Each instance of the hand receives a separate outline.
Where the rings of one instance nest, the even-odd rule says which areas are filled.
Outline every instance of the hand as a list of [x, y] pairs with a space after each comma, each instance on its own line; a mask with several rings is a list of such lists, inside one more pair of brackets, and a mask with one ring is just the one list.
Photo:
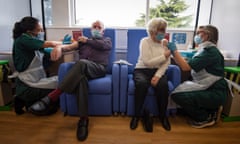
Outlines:
[[71, 36], [68, 34], [67, 33], [64, 37], [63, 41], [61, 42], [64, 44], [71, 44]]
[[165, 47], [166, 45], [167, 47], [168, 41], [167, 39], [163, 39], [162, 42]]
[[49, 54], [52, 52], [53, 48], [51, 47], [47, 47], [49, 48], [44, 48], [44, 51]]
[[50, 55], [51, 56], [51, 60], [55, 61], [59, 59], [62, 55], [62, 49], [60, 45], [59, 45], [55, 47], [54, 47]]
[[170, 54], [171, 56], [171, 51], [168, 49], [166, 49], [164, 53], [165, 57], [168, 58], [169, 58]]
[[151, 85], [154, 86], [156, 86], [158, 83], [160, 78], [156, 76], [155, 76], [153, 77], [152, 77], [151, 81]]
[[82, 36], [81, 35], [78, 39], [79, 42], [86, 43], [88, 39], [88, 37]]
[[171, 50], [172, 55], [176, 49], [177, 51], [177, 48], [175, 44], [176, 43], [170, 42], [169, 42], [167, 46], [169, 50]]

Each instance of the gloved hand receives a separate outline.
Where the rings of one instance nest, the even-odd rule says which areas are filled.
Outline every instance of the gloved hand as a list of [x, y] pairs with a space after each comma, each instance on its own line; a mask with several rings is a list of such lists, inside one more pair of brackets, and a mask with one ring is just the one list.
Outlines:
[[51, 47], [47, 47], [49, 48], [44, 48], [44, 51], [50, 54], [52, 52], [53, 48]]
[[71, 44], [72, 43], [71, 40], [71, 35], [67, 34], [64, 36], [63, 42], [62, 40], [63, 44]]
[[173, 54], [175, 50], [177, 50], [176, 44], [172, 42], [169, 42], [167, 46], [168, 48], [171, 52]]

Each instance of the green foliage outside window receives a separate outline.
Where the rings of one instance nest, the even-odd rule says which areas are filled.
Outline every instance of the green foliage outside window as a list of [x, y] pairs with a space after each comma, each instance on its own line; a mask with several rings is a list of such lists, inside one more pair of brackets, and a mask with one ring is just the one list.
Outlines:
[[[179, 28], [190, 27], [190, 23], [192, 22], [193, 16], [194, 15], [189, 15], [185, 16], [181, 14], [189, 8], [189, 5], [186, 4], [184, 0], [159, 0], [160, 4], [155, 7], [157, 8], [150, 8], [149, 15], [149, 19], [151, 19], [157, 17], [161, 17], [168, 21], [168, 27], [175, 28]], [[140, 15], [141, 15], [139, 19], [136, 20], [136, 26], [143, 27], [145, 26], [146, 14], [141, 13]]]

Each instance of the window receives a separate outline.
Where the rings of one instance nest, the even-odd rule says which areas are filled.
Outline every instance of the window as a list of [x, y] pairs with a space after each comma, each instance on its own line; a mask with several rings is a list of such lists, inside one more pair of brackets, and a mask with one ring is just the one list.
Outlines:
[[86, 0], [72, 0], [64, 1], [60, 4], [58, 0], [44, 0], [45, 22], [45, 26], [89, 26], [93, 21], [98, 19], [103, 21], [107, 27], [113, 27], [117, 28], [126, 27], [145, 27], [146, 22], [153, 17], [164, 17], [169, 23], [168, 28], [186, 28], [192, 30], [194, 30], [197, 17], [198, 7], [198, 2], [200, 2], [200, 11], [198, 17], [198, 25], [206, 24], [210, 23], [212, 0]]
[[[94, 20], [98, 19], [102, 21], [109, 27], [140, 27], [145, 26], [146, 21], [153, 17], [161, 16], [162, 17], [166, 17], [168, 22], [172, 20], [175, 25], [169, 25], [176, 28], [182, 27], [187, 28], [194, 28], [196, 19], [197, 5], [198, 0], [178, 0], [179, 3], [184, 4], [185, 8], [181, 9], [177, 9], [179, 10], [178, 14], [173, 12], [175, 19], [169, 19], [170, 16], [165, 14], [165, 15], [161, 14], [164, 12], [171, 12], [172, 8], [178, 4], [171, 5], [172, 0], [162, 0], [166, 3], [164, 7], [160, 0], [99, 0], [75, 0], [74, 5], [75, 3], [75, 24], [82, 26], [89, 26]], [[180, 19], [185, 19], [185, 24], [180, 25], [176, 25]], [[167, 8], [165, 7], [166, 6], [172, 6]]]
[[51, 26], [52, 24], [52, 0], [44, 0], [44, 8], [45, 18], [44, 16], [45, 20], [45, 25], [47, 26]]
[[76, 25], [82, 25], [89, 26], [94, 20], [98, 19], [102, 21], [107, 25], [105, 26], [124, 27], [130, 27], [135, 26], [135, 19], [141, 15], [138, 14], [143, 13], [145, 13], [146, 5], [146, 0], [86, 0], [75, 0], [75, 4], [76, 20]]

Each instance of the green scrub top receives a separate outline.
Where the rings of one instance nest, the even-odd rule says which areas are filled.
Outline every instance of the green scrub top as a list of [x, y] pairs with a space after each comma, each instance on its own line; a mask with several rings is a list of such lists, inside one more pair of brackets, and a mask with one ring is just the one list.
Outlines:
[[[14, 41], [13, 46], [13, 60], [15, 68], [18, 72], [22, 72], [22, 71], [26, 70], [32, 61], [35, 55], [35, 51], [38, 50], [43, 51], [43, 47], [44, 41], [40, 40], [29, 35], [24, 33]], [[48, 89], [44, 90], [36, 88], [32, 88], [27, 85], [21, 81], [17, 78], [16, 81], [16, 96], [25, 101], [26, 106], [30, 106], [34, 102], [37, 100], [38, 100], [50, 92]]]
[[35, 55], [35, 50], [39, 50], [43, 49], [43, 47], [44, 41], [40, 40], [29, 35], [25, 33], [24, 33], [14, 41], [13, 46], [13, 58], [15, 69], [19, 72], [21, 72], [27, 69], [27, 68], [33, 59]]
[[[202, 52], [196, 56], [195, 56], [190, 60], [188, 62], [191, 67], [195, 72], [199, 72], [200, 70], [204, 69], [209, 73], [214, 75], [219, 76], [224, 78], [224, 59], [222, 55], [219, 50], [215, 47], [206, 47], [208, 48], [204, 48]], [[222, 89], [227, 89], [227, 85], [225, 80], [223, 79], [221, 79], [215, 83], [214, 84], [211, 88]]]

